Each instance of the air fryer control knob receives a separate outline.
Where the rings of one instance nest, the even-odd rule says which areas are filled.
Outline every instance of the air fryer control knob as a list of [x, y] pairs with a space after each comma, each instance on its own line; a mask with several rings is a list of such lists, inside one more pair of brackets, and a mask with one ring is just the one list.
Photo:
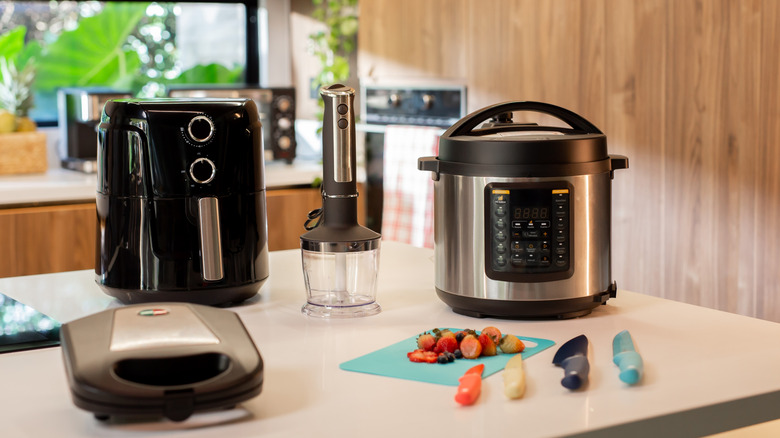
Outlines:
[[210, 118], [204, 115], [199, 115], [192, 118], [189, 123], [187, 128], [187, 132], [190, 138], [195, 141], [200, 143], [204, 143], [208, 141], [213, 137], [214, 131], [214, 125]]
[[216, 173], [216, 169], [214, 163], [207, 158], [197, 158], [191, 165], [189, 170], [191, 178], [196, 182], [202, 184], [206, 184], [212, 181]]

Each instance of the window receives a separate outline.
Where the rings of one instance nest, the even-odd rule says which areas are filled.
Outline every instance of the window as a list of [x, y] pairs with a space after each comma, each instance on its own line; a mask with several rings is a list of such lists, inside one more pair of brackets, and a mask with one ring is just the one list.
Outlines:
[[258, 83], [257, 16], [257, 2], [118, 2], [74, 1], [68, 2], [0, 1], [0, 57], [12, 62], [18, 72], [28, 65], [34, 70], [34, 102], [29, 115], [40, 123], [55, 122], [57, 117], [56, 100], [57, 89], [64, 87], [98, 87], [130, 92], [139, 97], [164, 96], [169, 86], [183, 84]]

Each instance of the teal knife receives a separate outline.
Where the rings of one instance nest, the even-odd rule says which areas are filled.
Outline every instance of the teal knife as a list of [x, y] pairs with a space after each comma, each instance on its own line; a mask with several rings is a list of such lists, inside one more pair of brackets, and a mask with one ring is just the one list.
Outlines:
[[636, 352], [632, 338], [628, 331], [624, 330], [616, 335], [613, 341], [613, 361], [619, 368], [620, 370], [619, 379], [629, 385], [634, 385], [641, 379], [643, 372], [643, 362], [641, 356]]

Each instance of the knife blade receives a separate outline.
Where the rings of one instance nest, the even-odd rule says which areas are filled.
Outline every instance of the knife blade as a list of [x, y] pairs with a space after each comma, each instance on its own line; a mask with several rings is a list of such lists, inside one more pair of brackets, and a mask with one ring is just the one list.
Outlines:
[[480, 395], [481, 389], [482, 374], [484, 369], [484, 364], [480, 364], [469, 369], [459, 380], [459, 385], [455, 397], [456, 402], [462, 405], [470, 405], [474, 403]]
[[636, 384], [641, 379], [643, 372], [643, 361], [640, 355], [636, 351], [632, 338], [627, 329], [617, 334], [613, 340], [613, 361], [619, 368], [620, 372], [619, 376], [620, 380], [627, 384], [632, 385]]
[[579, 389], [588, 379], [589, 367], [589, 363], [587, 358], [588, 340], [585, 335], [580, 335], [563, 344], [556, 353], [552, 361], [554, 365], [564, 368], [564, 377], [561, 381], [562, 385], [571, 390]]
[[509, 359], [505, 367], [503, 374], [504, 392], [505, 396], [511, 399], [521, 398], [524, 394], [525, 390], [525, 378], [523, 366], [523, 362], [521, 354], [517, 353], [515, 356]]

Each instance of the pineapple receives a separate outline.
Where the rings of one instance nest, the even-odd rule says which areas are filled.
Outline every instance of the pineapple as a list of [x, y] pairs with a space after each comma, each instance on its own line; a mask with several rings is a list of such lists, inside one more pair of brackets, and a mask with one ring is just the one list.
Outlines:
[[35, 70], [32, 62], [28, 62], [21, 71], [17, 70], [15, 63], [4, 58], [0, 58], [0, 75], [2, 79], [0, 83], [0, 133], [18, 131], [34, 131], [36, 127], [34, 122], [27, 116], [33, 104], [33, 94], [32, 85], [35, 78]]

